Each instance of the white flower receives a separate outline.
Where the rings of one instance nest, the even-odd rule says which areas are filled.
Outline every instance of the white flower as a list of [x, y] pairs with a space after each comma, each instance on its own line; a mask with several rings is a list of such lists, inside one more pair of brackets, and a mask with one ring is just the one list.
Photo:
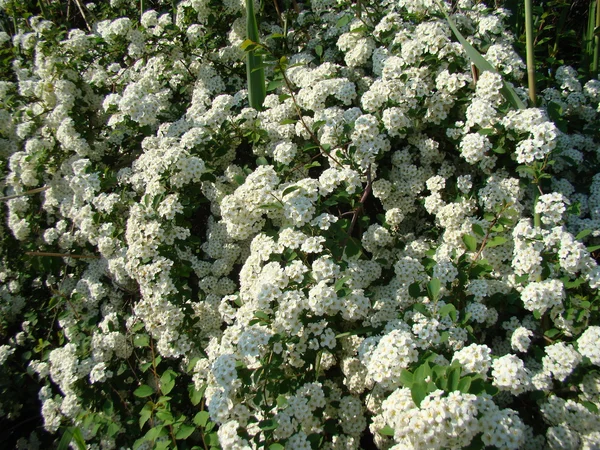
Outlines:
[[584, 356], [590, 359], [593, 364], [600, 366], [600, 327], [596, 326], [590, 326], [585, 331], [577, 340], [578, 351]]
[[511, 336], [511, 346], [513, 350], [523, 352], [527, 352], [528, 349], [531, 342], [531, 337], [533, 336], [533, 332], [525, 327], [520, 326], [514, 330]]

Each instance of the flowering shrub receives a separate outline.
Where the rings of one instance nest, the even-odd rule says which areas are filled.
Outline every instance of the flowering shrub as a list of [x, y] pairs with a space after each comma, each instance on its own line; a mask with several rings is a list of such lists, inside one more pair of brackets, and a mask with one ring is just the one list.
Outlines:
[[[444, 3], [425, 0], [362, 2], [314, 0], [283, 11], [257, 8], [262, 43], [246, 42], [245, 1], [156, 1], [140, 14], [138, 2], [119, 0], [81, 5], [88, 29], [63, 29], [40, 17], [23, 14], [17, 1], [5, 0], [0, 5], [19, 27], [13, 36], [1, 31], [0, 144], [6, 208], [2, 209], [0, 292], [0, 417], [17, 448], [47, 448], [52, 442], [82, 448], [358, 449], [503, 448], [600, 448], [599, 268], [593, 255], [600, 233], [599, 117], [600, 81], [580, 79], [572, 67], [560, 67], [538, 106], [516, 110], [505, 96], [505, 81], [526, 102], [523, 61], [512, 48], [514, 37], [506, 31], [507, 11], [468, 0]], [[264, 57], [268, 93], [260, 110], [248, 106], [244, 47]], [[443, 12], [498, 71], [476, 73]], [[24, 419], [36, 420], [41, 410], [40, 429], [33, 432]]]

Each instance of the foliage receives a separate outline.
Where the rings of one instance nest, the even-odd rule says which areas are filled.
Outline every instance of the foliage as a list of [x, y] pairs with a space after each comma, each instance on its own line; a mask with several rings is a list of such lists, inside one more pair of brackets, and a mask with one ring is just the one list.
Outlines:
[[472, 1], [436, 2], [428, 0], [275, 2], [205, 1], [16, 2], [0, 1], [0, 150], [4, 177], [0, 234], [0, 440], [15, 448], [181, 449], [286, 448], [592, 448], [600, 443], [599, 269], [596, 259], [600, 235], [599, 118], [600, 84], [574, 49], [583, 29], [567, 32], [573, 8], [558, 0], [536, 9], [539, 107], [526, 108], [525, 66], [518, 53], [522, 31], [519, 19], [509, 30], [507, 10]]

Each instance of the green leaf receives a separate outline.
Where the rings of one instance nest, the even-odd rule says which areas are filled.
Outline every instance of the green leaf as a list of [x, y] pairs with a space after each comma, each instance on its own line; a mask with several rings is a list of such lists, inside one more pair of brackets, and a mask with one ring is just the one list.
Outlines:
[[337, 280], [334, 286], [334, 289], [336, 292], [342, 288], [345, 282], [352, 278], [350, 276], [346, 276]]
[[162, 435], [166, 435], [167, 434], [165, 429], [163, 425], [159, 425], [153, 428], [152, 428], [145, 434], [144, 438], [147, 440], [153, 441], [155, 440]]
[[429, 312], [426, 307], [423, 303], [415, 303], [412, 307], [414, 311], [419, 312], [424, 315], [428, 317], [430, 316], [429, 313]]
[[427, 285], [427, 289], [428, 295], [431, 300], [436, 300], [439, 294], [441, 286], [441, 284], [440, 280], [436, 278], [432, 278], [428, 284]]
[[406, 369], [403, 369], [401, 372], [400, 378], [399, 380], [402, 385], [406, 387], [411, 387], [414, 381], [414, 377], [412, 373]]
[[426, 379], [432, 375], [432, 371], [428, 363], [426, 361], [425, 363], [418, 367], [414, 373], [413, 378], [415, 383], [425, 382]]
[[414, 383], [411, 388], [411, 396], [414, 402], [419, 407], [421, 403], [425, 398], [428, 394], [427, 389], [427, 384], [424, 382], [420, 382], [418, 383]]
[[266, 431], [277, 429], [276, 428], [278, 427], [278, 423], [275, 420], [271, 419], [261, 421], [258, 425], [261, 430]]
[[301, 187], [297, 185], [293, 185], [288, 187], [282, 192], [282, 196], [286, 196], [288, 194], [300, 189]]
[[600, 245], [595, 245], [597, 246], [591, 246], [587, 247], [587, 251], [591, 252], [590, 253], [595, 251], [599, 249], [600, 249]]
[[477, 247], [477, 240], [473, 236], [466, 234], [462, 236], [462, 240], [468, 250], [472, 252], [476, 251]]
[[284, 85], [284, 80], [271, 80], [273, 81], [269, 81], [266, 87], [266, 91], [269, 92], [273, 91], [280, 87]]
[[204, 389], [198, 390], [196, 389], [194, 384], [189, 384], [188, 387], [188, 391], [191, 403], [195, 406], [199, 404], [202, 399], [204, 391]]
[[459, 381], [458, 386], [458, 390], [463, 393], [468, 393], [471, 385], [471, 377], [464, 377]]
[[[454, 34], [473, 63], [476, 65], [480, 72], [488, 71], [494, 73], [498, 73], [494, 66], [485, 59], [465, 38], [458, 29], [452, 18], [447, 13], [444, 5], [441, 5], [438, 1], [438, 4]], [[526, 109], [526, 106], [520, 98], [512, 86], [503, 81], [503, 86], [501, 91], [504, 96], [511, 104], [515, 109]]]
[[153, 411], [153, 407], [151, 402], [147, 402], [140, 412], [139, 422], [139, 426], [141, 430], [142, 429], [145, 423], [149, 420], [151, 416]]
[[174, 422], [174, 418], [172, 414], [169, 410], [163, 409], [160, 410], [156, 412], [156, 417], [162, 421], [163, 421], [165, 425], [169, 425], [173, 423]]
[[344, 253], [347, 257], [352, 259], [357, 256], [361, 253], [361, 248], [359, 244], [357, 244], [353, 238], [348, 239], [348, 240], [344, 249]]
[[277, 398], [276, 401], [277, 405], [279, 408], [283, 408], [287, 406], [288, 405], [288, 401], [286, 397], [284, 395], [280, 394]]
[[147, 385], [143, 385], [139, 387], [132, 393], [137, 397], [144, 398], [149, 396], [153, 394], [154, 390], [149, 386]]
[[415, 283], [410, 284], [408, 289], [409, 293], [410, 296], [416, 299], [422, 295], [421, 289], [420, 288], [420, 284], [417, 282], [413, 282]]
[[320, 45], [316, 45], [315, 48], [315, 52], [319, 58], [321, 58], [323, 54], [323, 47]]
[[555, 328], [551, 328], [551, 329], [545, 331], [544, 334], [546, 336], [550, 338], [552, 338], [557, 335], [561, 333], [561, 331]]
[[[119, 433], [120, 429], [120, 425], [116, 423], [113, 422], [108, 425], [106, 435], [111, 438], [115, 436]], [[80, 433], [78, 429], [75, 431]], [[86, 447], [84, 443], [84, 445], [84, 450]], [[75, 437], [75, 433], [74, 433], [74, 439]]]
[[194, 424], [200, 427], [205, 427], [208, 422], [210, 418], [210, 414], [206, 411], [199, 411], [195, 416], [193, 420]]
[[314, 161], [308, 164], [304, 165], [304, 169], [308, 170], [309, 169], [315, 167], [320, 167], [321, 165], [318, 161]]
[[161, 391], [163, 395], [167, 395], [173, 389], [177, 375], [173, 370], [167, 369], [163, 374], [160, 379]]
[[580, 240], [592, 233], [592, 230], [590, 229], [585, 229], [578, 233], [575, 239]]
[[194, 432], [196, 428], [193, 426], [185, 424], [182, 424], [174, 437], [178, 440], [182, 440], [186, 439]]
[[563, 117], [564, 113], [563, 109], [557, 102], [549, 102], [546, 108], [548, 115], [552, 121], [556, 124], [557, 128], [564, 133], [568, 133], [567, 122]]
[[256, 159], [256, 164], [259, 165], [269, 165], [268, 161], [263, 157], [261, 156]]
[[348, 24], [350, 22], [351, 18], [349, 15], [344, 15], [337, 21], [336, 26], [338, 28], [342, 28]]
[[452, 304], [447, 304], [440, 308], [439, 313], [440, 317], [444, 317], [451, 314], [453, 312], [455, 313], [454, 316], [456, 316], [456, 310], [455, 306]]
[[507, 240], [508, 239], [502, 236], [496, 236], [491, 239], [487, 241], [486, 246], [492, 248], [490, 247], [495, 247], [504, 244]]
[[472, 229], [474, 233], [481, 237], [483, 237], [485, 236], [485, 232], [482, 226], [476, 223], [472, 224]]
[[284, 446], [278, 443], [274, 443], [269, 446], [269, 450], [284, 450], [285, 448]]
[[593, 403], [589, 401], [584, 401], [580, 403], [592, 413], [597, 414], [599, 411], [598, 407]]
[[57, 450], [68, 450], [73, 437], [73, 433], [74, 427], [70, 427], [66, 429], [65, 430], [57, 447]]
[[458, 389], [458, 387], [460, 379], [461, 369], [459, 368], [452, 368], [450, 369], [449, 369], [447, 374], [448, 382], [448, 392], [452, 392]]
[[256, 311], [254, 314], [254, 316], [258, 318], [266, 321], [270, 320], [270, 319], [269, 315], [262, 311]]
[[389, 425], [385, 425], [382, 429], [378, 430], [378, 432], [380, 435], [387, 436], [394, 436], [395, 432], [394, 431]]

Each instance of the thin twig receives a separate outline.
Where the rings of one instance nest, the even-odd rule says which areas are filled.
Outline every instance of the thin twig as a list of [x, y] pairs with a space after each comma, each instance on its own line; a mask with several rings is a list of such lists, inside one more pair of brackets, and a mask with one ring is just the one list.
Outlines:
[[288, 89], [298, 116], [302, 124], [305, 129], [309, 134], [311, 138], [319, 148], [321, 152], [333, 160], [337, 164], [341, 167], [344, 167], [341, 163], [328, 152], [323, 148], [320, 142], [317, 137], [306, 123], [304, 120], [302, 113], [298, 104], [292, 88], [291, 83], [288, 78], [286, 74], [284, 68], [280, 67], [283, 78], [286, 85]]
[[87, 27], [90, 32], [92, 31], [92, 29], [88, 22], [85, 14], [84, 9], [80, 2], [80, 0], [75, 0], [75, 2]]
[[507, 203], [504, 207], [495, 217], [488, 228], [485, 236], [482, 241], [482, 243], [477, 253], [471, 263], [469, 268], [471, 268], [478, 259], [483, 251], [486, 245], [488, 239], [493, 227], [494, 227], [502, 215], [513, 203]]
[[369, 165], [366, 175], [367, 179], [367, 184], [359, 202], [359, 204], [352, 212], [353, 215], [351, 223], [346, 236], [341, 246], [343, 250], [345, 248], [348, 240], [357, 222], [359, 213], [363, 210], [364, 204], [366, 200], [370, 194], [372, 189], [371, 170], [371, 165]]
[[83, 255], [77, 254], [59, 253], [49, 252], [33, 251], [29, 251], [24, 253], [29, 256], [38, 256], [61, 257], [68, 257], [78, 259], [99, 259], [102, 257], [95, 255]]
[[48, 190], [51, 186], [44, 186], [42, 187], [33, 189], [20, 194], [16, 194], [8, 196], [2, 197], [0, 197], [0, 201], [5, 201], [20, 197], [32, 195]]

